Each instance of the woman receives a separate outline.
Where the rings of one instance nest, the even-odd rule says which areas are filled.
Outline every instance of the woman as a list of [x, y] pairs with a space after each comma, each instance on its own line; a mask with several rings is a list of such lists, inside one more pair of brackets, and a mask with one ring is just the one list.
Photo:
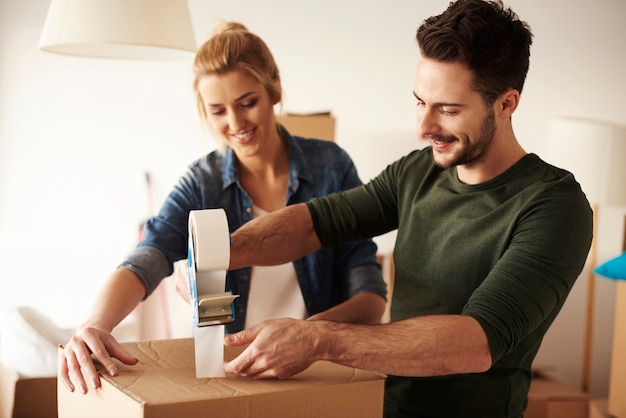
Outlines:
[[[77, 385], [84, 394], [88, 384], [96, 389], [100, 384], [90, 353], [100, 361], [111, 375], [118, 374], [112, 356], [127, 364], [133, 364], [137, 361], [122, 348], [110, 333], [143, 299], [152, 293], [162, 279], [172, 274], [174, 262], [187, 257], [188, 232], [187, 227], [189, 212], [197, 209], [225, 208], [231, 233], [251, 219], [293, 203], [306, 201], [314, 197], [353, 187], [361, 183], [353, 163], [347, 154], [332, 142], [294, 137], [276, 123], [273, 107], [281, 101], [282, 92], [278, 70], [270, 51], [262, 40], [239, 23], [226, 23], [198, 50], [194, 62], [194, 90], [201, 119], [221, 144], [220, 148], [192, 164], [169, 195], [159, 213], [146, 223], [144, 239], [126, 258], [107, 281], [90, 316], [65, 347], [59, 366], [59, 378], [71, 392]], [[386, 287], [375, 257], [376, 247], [372, 241], [358, 241], [330, 250], [323, 250], [282, 266], [244, 268], [228, 272], [226, 288], [241, 296], [235, 300], [236, 320], [227, 327], [227, 332], [235, 332], [270, 318], [285, 317], [320, 319], [348, 322], [378, 323], [385, 308]]]

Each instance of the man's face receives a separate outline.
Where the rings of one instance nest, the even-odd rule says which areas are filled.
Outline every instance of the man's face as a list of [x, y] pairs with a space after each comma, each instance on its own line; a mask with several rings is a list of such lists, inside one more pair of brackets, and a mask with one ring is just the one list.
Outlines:
[[485, 159], [496, 132], [496, 124], [493, 107], [486, 107], [481, 96], [471, 88], [472, 74], [469, 70], [460, 64], [443, 62], [424, 58], [418, 63], [414, 93], [417, 99], [418, 133], [421, 138], [431, 141], [433, 158], [436, 165], [445, 168], [460, 165], [470, 166]]

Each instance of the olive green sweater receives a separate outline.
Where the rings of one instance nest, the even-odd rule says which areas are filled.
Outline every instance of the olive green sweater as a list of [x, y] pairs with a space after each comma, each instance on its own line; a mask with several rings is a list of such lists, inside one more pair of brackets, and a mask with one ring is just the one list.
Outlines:
[[460, 314], [472, 316], [480, 323], [488, 338], [493, 364], [487, 373], [415, 378], [388, 376], [385, 398], [386, 417], [521, 417], [526, 406], [532, 363], [544, 335], [558, 313], [584, 265], [592, 240], [592, 212], [585, 196], [571, 173], [547, 164], [534, 154], [527, 155], [505, 172], [490, 181], [476, 185], [465, 185], [457, 179], [456, 168], [442, 169], [434, 166], [430, 147], [411, 153], [387, 167], [381, 174], [364, 186], [308, 202], [317, 235], [326, 248], [348, 240], [375, 236], [397, 229], [394, 257], [396, 271], [391, 312], [393, 321], [430, 314]]

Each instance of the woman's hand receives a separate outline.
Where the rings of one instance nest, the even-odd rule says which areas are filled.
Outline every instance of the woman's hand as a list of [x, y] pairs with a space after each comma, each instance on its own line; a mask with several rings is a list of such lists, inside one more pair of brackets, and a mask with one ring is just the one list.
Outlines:
[[175, 286], [176, 292], [188, 303], [190, 303], [189, 289], [188, 278], [188, 269], [187, 264], [180, 264], [176, 269]]
[[88, 385], [97, 390], [102, 385], [94, 363], [95, 359], [102, 364], [110, 376], [118, 375], [118, 370], [112, 358], [115, 358], [128, 365], [136, 364], [138, 360], [127, 352], [108, 331], [94, 326], [83, 326], [78, 331], [64, 347], [58, 366], [58, 377], [70, 392], [74, 392], [77, 386], [84, 395], [88, 390]]

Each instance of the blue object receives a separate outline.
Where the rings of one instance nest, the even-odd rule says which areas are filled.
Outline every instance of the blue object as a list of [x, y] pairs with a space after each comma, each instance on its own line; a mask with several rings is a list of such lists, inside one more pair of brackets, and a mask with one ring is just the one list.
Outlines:
[[610, 279], [619, 280], [626, 280], [626, 251], [619, 256], [605, 262], [594, 269], [594, 273]]

